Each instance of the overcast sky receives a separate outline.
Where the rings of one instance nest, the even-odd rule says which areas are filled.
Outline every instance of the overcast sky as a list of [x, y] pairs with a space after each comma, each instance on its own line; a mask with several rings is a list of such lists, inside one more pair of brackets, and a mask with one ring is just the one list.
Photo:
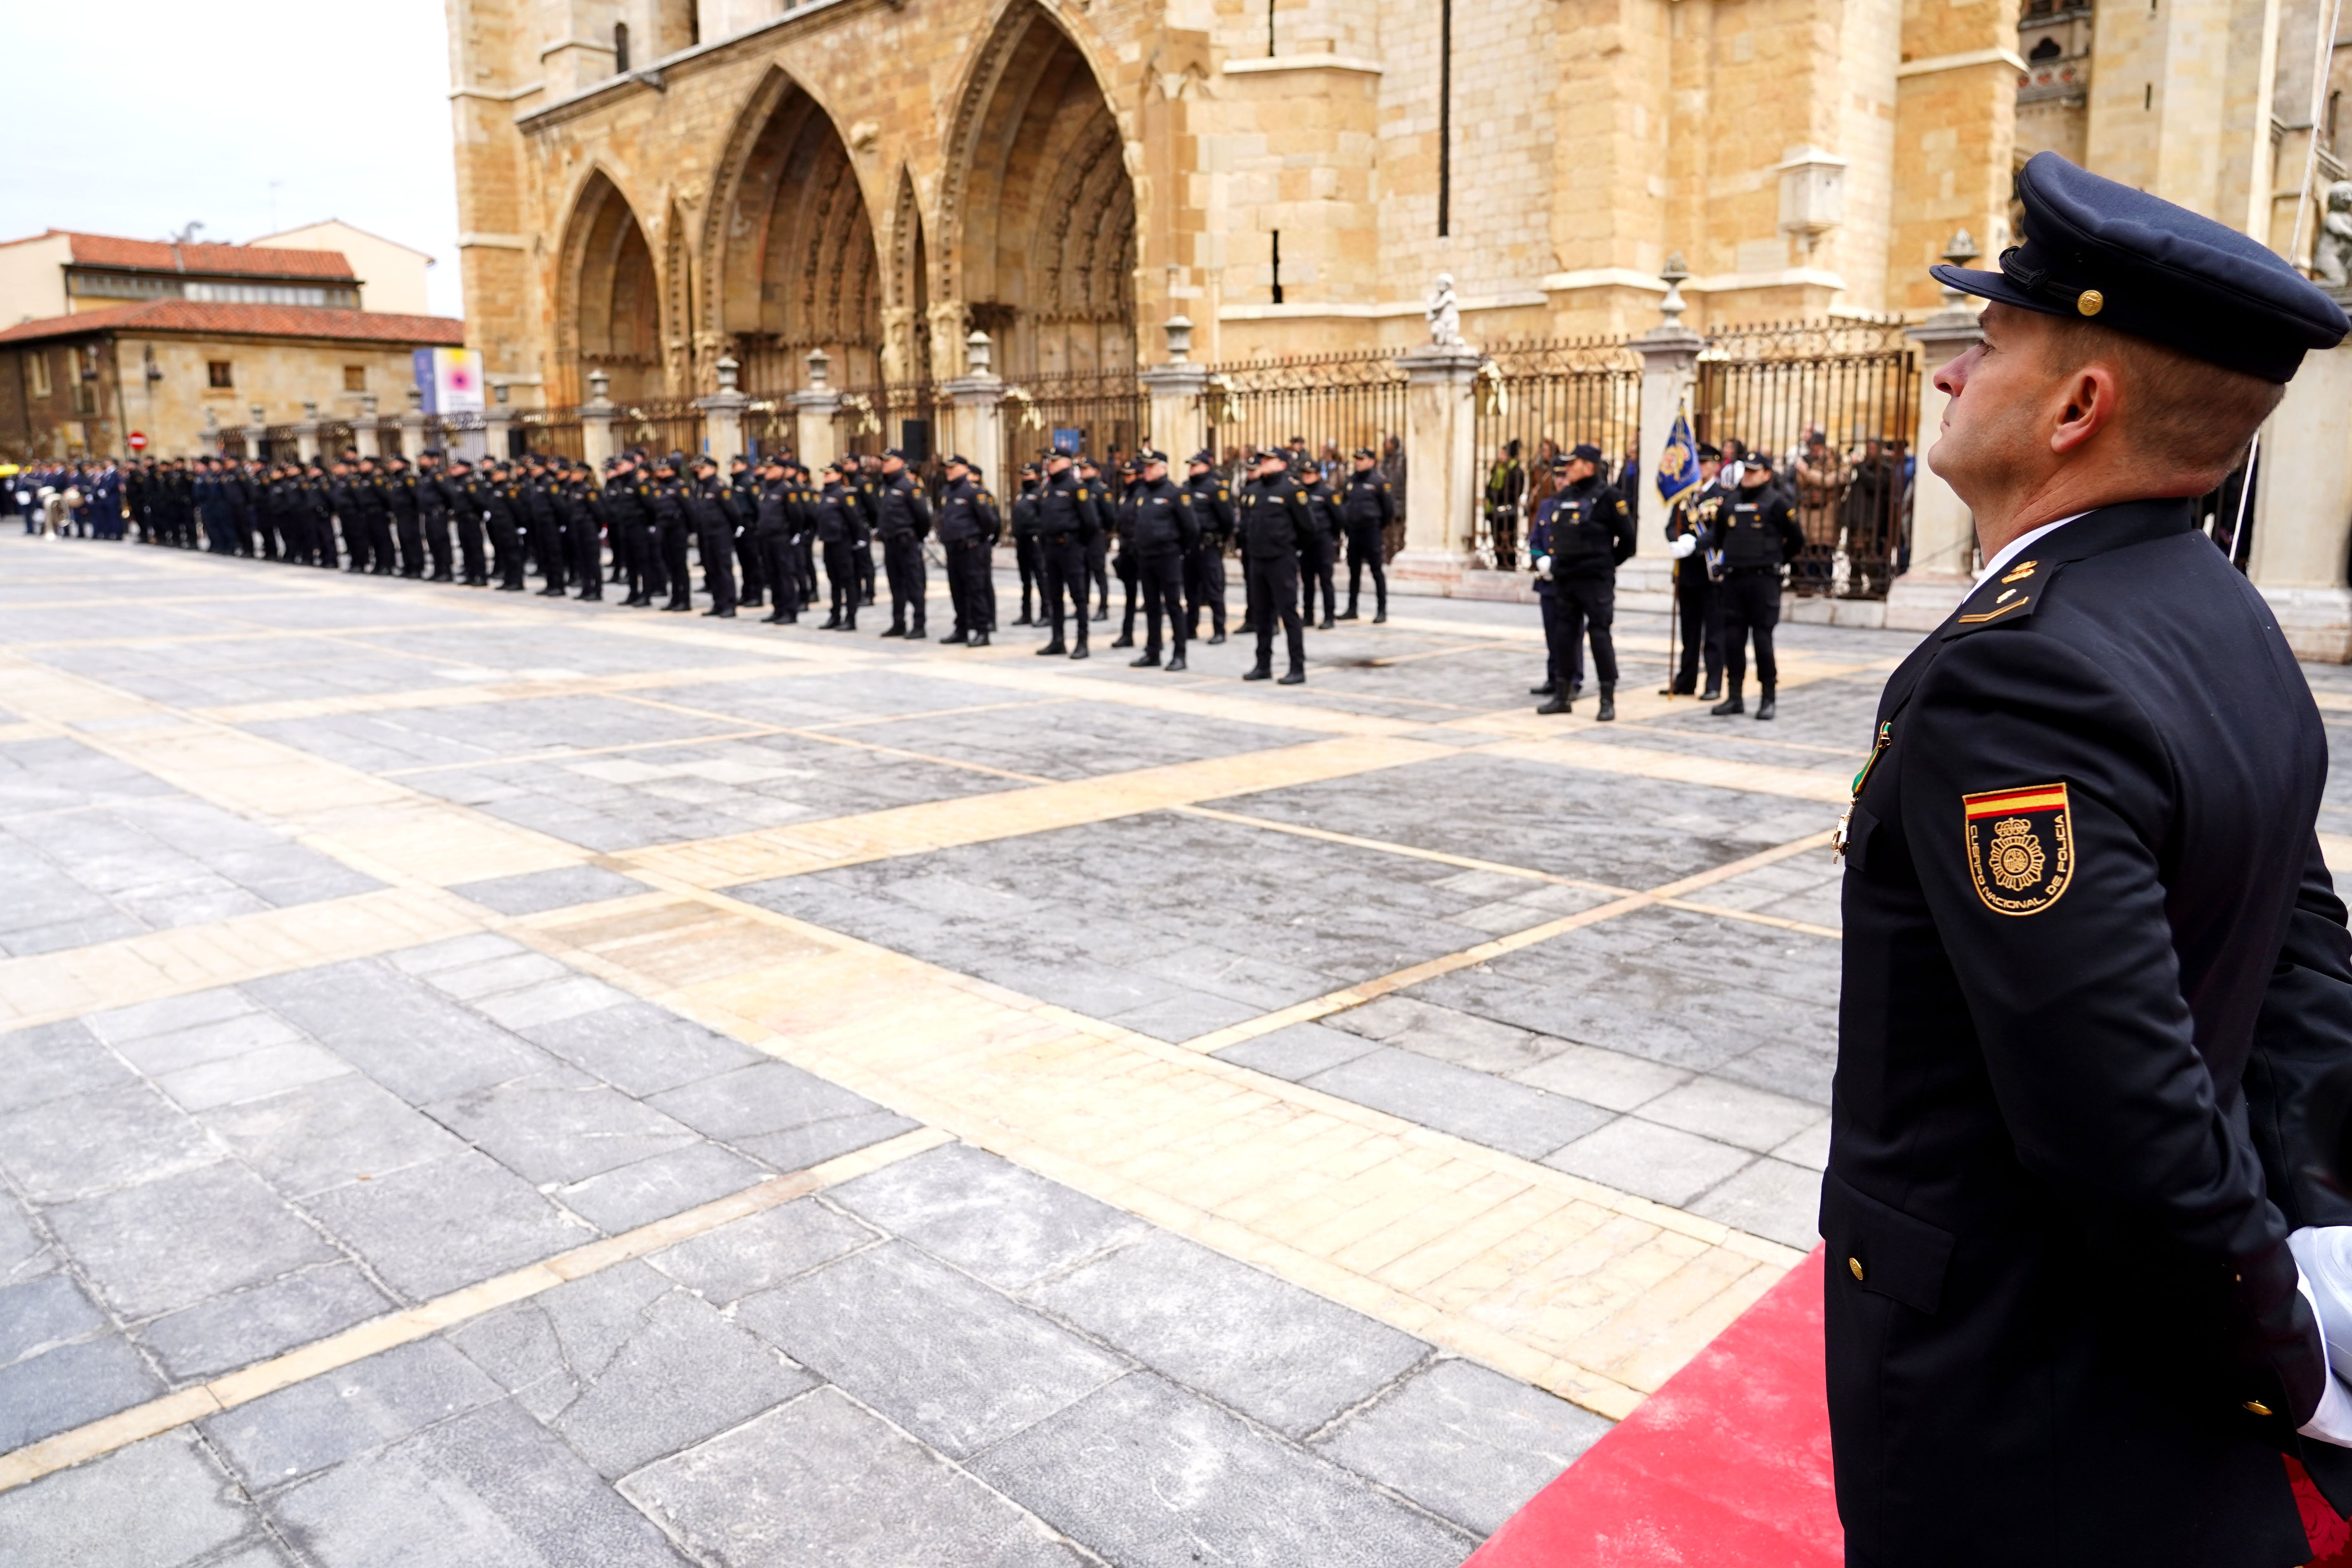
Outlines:
[[198, 239], [240, 241], [332, 216], [428, 253], [436, 260], [427, 275], [436, 313], [461, 315], [445, 17], [440, 0], [391, 0], [321, 5], [315, 0], [237, 0], [234, 5], [190, 5], [184, 0], [81, 0], [81, 4], [11, 6], [7, 106], [10, 153], [1, 182], [7, 239], [53, 227], [160, 239], [194, 220], [205, 224]]

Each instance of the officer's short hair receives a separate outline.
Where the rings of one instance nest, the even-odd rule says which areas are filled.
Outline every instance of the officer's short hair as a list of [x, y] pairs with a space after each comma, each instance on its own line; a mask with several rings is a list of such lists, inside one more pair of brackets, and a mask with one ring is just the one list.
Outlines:
[[2125, 434], [2133, 447], [2174, 466], [2211, 473], [2216, 480], [2235, 465], [2251, 437], [2284, 395], [2284, 385], [2191, 356], [2180, 350], [2082, 318], [2045, 316], [2045, 368], [2054, 378], [2071, 375], [2095, 361], [2113, 366], [2124, 386]]

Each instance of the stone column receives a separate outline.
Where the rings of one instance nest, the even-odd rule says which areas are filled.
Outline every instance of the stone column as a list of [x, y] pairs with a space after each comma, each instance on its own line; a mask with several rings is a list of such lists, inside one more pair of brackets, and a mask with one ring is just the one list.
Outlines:
[[1004, 391], [1003, 380], [992, 371], [992, 344], [985, 333], [976, 329], [968, 334], [964, 345], [967, 374], [945, 382], [940, 389], [950, 407], [950, 427], [945, 433], [947, 445], [938, 456], [959, 454], [981, 465], [991, 486], [1001, 491], [1008, 488], [999, 471], [1004, 458], [1001, 410]]
[[488, 459], [503, 463], [510, 458], [510, 431], [514, 422], [514, 414], [509, 405], [493, 401], [485, 412], [485, 455]]
[[[1930, 630], [1941, 625], [1973, 585], [1976, 535], [1970, 510], [1948, 483], [1929, 468], [1926, 454], [1938, 434], [1948, 398], [1933, 385], [1935, 372], [1977, 342], [1980, 335], [1976, 309], [1965, 295], [1947, 288], [1944, 307], [1906, 332], [1919, 345], [1923, 372], [1917, 428], [1911, 446], [1915, 458], [1908, 569], [1889, 585], [1885, 623], [1889, 629]], [[1946, 259], [1958, 266], [1975, 258], [1978, 251], [1964, 230], [1945, 251]]]
[[836, 416], [843, 404], [843, 395], [829, 384], [830, 358], [819, 348], [806, 355], [809, 385], [783, 400], [795, 415], [795, 451], [801, 465], [814, 473], [840, 456], [836, 441]]
[[722, 462], [743, 451], [743, 414], [751, 400], [739, 390], [740, 365], [730, 355], [719, 358], [716, 366], [719, 390], [695, 402], [704, 414], [704, 450]]
[[267, 437], [266, 408], [261, 403], [248, 405], [248, 423], [242, 431], [247, 458], [258, 460], [261, 457]]
[[1433, 343], [1400, 353], [1397, 361], [1407, 375], [1407, 544], [1390, 565], [1390, 578], [1400, 593], [1449, 595], [1470, 567], [1478, 479], [1475, 437], [1475, 381], [1482, 355], [1457, 341], [1451, 343]]
[[299, 460], [305, 464], [316, 461], [320, 454], [320, 426], [317, 404], [313, 401], [304, 401], [301, 405], [302, 418], [294, 427]]
[[600, 472], [616, 450], [613, 426], [618, 411], [609, 398], [609, 375], [599, 367], [591, 371], [588, 377], [590, 398], [582, 407], [583, 460]]
[[[1638, 503], [1654, 517], [1660, 509], [1654, 479], [1662, 470], [1662, 456], [1678, 417], [1686, 412], [1696, 378], [1696, 365], [1706, 342], [1680, 321], [1685, 305], [1678, 287], [1688, 275], [1678, 254], [1671, 256], [1660, 275], [1668, 286], [1660, 304], [1662, 323], [1633, 341], [1632, 347], [1643, 356], [1643, 367], [1639, 403], [1639, 483], [1648, 489]], [[1617, 568], [1618, 595], [1653, 594], [1664, 596], [1672, 594], [1673, 564], [1661, 526], [1644, 526], [1638, 531], [1635, 556]]]
[[354, 448], [362, 458], [375, 458], [382, 456], [380, 437], [377, 426], [376, 399], [373, 394], [362, 397], [359, 409], [352, 420]]
[[2302, 658], [2337, 663], [2352, 662], [2352, 592], [2347, 585], [2347, 546], [2352, 546], [2352, 425], [2343, 415], [2352, 404], [2352, 347], [2308, 353], [2281, 404], [2263, 427], [2247, 574], [2270, 604], [2292, 649]]
[[413, 386], [406, 390], [406, 406], [399, 416], [404, 455], [413, 465], [428, 445], [429, 418], [423, 410], [423, 391]]
[[1143, 370], [1139, 378], [1149, 399], [1148, 426], [1153, 445], [1168, 455], [1176, 472], [1206, 439], [1206, 426], [1202, 400], [1209, 380], [1208, 367], [1192, 363], [1189, 358], [1192, 323], [1181, 314], [1171, 317], [1163, 325], [1169, 354], [1167, 363]]

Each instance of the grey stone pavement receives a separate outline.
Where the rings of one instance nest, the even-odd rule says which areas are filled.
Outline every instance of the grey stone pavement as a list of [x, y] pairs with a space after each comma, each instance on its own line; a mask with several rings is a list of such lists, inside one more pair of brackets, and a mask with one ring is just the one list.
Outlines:
[[[1310, 683], [1294, 693], [1239, 685], [1245, 647], [1199, 647], [1181, 683], [1107, 649], [1043, 695], [861, 636], [847, 666], [760, 665], [759, 643], [853, 641], [699, 622], [722, 646], [631, 635], [617, 607], [512, 600], [103, 544], [0, 541], [0, 672], [53, 672], [136, 700], [138, 716], [27, 719], [0, 700], [0, 1002], [34, 964], [166, 931], [362, 899], [384, 884], [273, 823], [126, 762], [109, 738], [185, 714], [578, 847], [580, 865], [454, 886], [482, 931], [39, 1023], [0, 1035], [0, 1456], [520, 1268], [915, 1132], [920, 1123], [491, 929], [646, 893], [619, 852], [1287, 747], [1324, 737], [1332, 714], [1410, 722], [1455, 754], [738, 886], [730, 896], [1164, 1041], [1182, 1042], [1793, 842], [1834, 818], [1818, 800], [1506, 754], [1482, 744], [1522, 735], [1539, 656], [1528, 607], [1397, 599], [1398, 625], [1310, 635]], [[1600, 1415], [961, 1142], [935, 1142], [871, 1170], [0, 1492], [0, 1563], [184, 1565], [555, 1564], [1454, 1564], [1608, 1427]], [[1223, 1060], [1800, 1248], [1811, 1247], [1835, 1031], [1837, 869], [1809, 852], [1717, 882], [1692, 907], [1652, 903], [1222, 1047]], [[1853, 668], [1791, 688], [1773, 725], [1650, 707], [1578, 742], [1844, 777], [1900, 635], [1790, 625], [1783, 648]], [[1629, 693], [1660, 684], [1663, 618], [1625, 616]], [[1128, 699], [1137, 684], [1230, 700], [1217, 714], [1169, 711]], [[2330, 786], [2330, 830], [2352, 832], [2352, 797]], [[2352, 677], [2315, 669], [2315, 684], [2352, 704]]]

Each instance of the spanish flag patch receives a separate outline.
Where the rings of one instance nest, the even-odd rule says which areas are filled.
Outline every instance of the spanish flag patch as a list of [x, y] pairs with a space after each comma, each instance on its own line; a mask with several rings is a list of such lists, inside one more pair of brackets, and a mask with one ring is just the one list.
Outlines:
[[2048, 908], [2062, 896], [2069, 883], [2074, 863], [2068, 786], [2053, 784], [1963, 795], [1968, 863], [1975, 888], [1985, 907], [2003, 915], [2029, 915]]

